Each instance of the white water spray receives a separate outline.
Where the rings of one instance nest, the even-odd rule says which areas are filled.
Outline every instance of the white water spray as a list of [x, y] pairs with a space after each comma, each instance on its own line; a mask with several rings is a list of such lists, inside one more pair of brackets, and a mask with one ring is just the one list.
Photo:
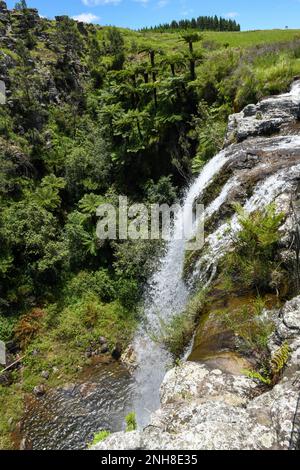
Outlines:
[[167, 322], [177, 313], [181, 312], [187, 304], [189, 294], [188, 289], [182, 278], [186, 242], [191, 238], [194, 229], [193, 225], [185, 233], [185, 237], [178, 236], [182, 231], [182, 227], [188, 227], [186, 221], [190, 215], [191, 207], [204, 190], [223, 167], [227, 160], [226, 151], [222, 151], [206, 164], [199, 176], [186, 193], [183, 205], [183, 210], [179, 212], [174, 224], [173, 236], [169, 244], [166, 254], [162, 260], [160, 269], [155, 273], [150, 281], [148, 293], [145, 303], [145, 322], [139, 330], [134, 341], [134, 345], [138, 366], [135, 372], [135, 378], [137, 385], [137, 391], [134, 401], [134, 406], [139, 426], [144, 426], [148, 424], [150, 415], [159, 405], [159, 388], [168, 367], [171, 362], [171, 357], [161, 346], [151, 339], [151, 335], [159, 333], [162, 322]]

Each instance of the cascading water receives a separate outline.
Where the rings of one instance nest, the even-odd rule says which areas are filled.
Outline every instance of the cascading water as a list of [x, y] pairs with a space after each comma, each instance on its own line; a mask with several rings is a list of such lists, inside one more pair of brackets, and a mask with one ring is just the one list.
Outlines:
[[173, 234], [165, 256], [161, 261], [161, 267], [153, 276], [149, 284], [148, 294], [145, 303], [145, 320], [135, 337], [134, 346], [138, 366], [135, 372], [135, 379], [137, 386], [137, 390], [133, 405], [136, 413], [139, 426], [144, 426], [148, 424], [150, 415], [159, 405], [159, 388], [171, 359], [168, 353], [156, 342], [150, 337], [158, 333], [162, 322], [167, 322], [173, 316], [183, 310], [186, 305], [189, 294], [188, 289], [182, 278], [186, 242], [191, 238], [194, 228], [193, 224], [189, 224], [189, 219], [193, 205], [202, 192], [223, 167], [227, 160], [225, 151], [221, 151], [204, 167], [202, 172], [186, 193], [182, 209], [175, 219]]

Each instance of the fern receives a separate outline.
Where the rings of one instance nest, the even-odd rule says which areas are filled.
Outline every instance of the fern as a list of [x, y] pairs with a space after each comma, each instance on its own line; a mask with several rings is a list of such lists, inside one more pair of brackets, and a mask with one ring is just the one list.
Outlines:
[[246, 376], [252, 379], [257, 380], [262, 383], [266, 385], [270, 385], [271, 383], [271, 379], [267, 377], [264, 377], [263, 375], [256, 371], [252, 370], [245, 370], [244, 373]]
[[290, 349], [288, 344], [286, 340], [281, 346], [275, 353], [272, 358], [270, 362], [272, 374], [275, 375], [279, 374], [283, 370], [287, 363], [289, 358], [290, 353]]

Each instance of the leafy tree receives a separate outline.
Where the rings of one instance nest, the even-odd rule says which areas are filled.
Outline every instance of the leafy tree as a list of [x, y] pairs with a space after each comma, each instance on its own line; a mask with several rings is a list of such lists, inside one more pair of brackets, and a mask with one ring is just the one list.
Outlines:
[[191, 33], [186, 33], [182, 35], [182, 40], [186, 43], [188, 44], [190, 54], [193, 54], [194, 51], [193, 44], [199, 42], [203, 39], [203, 37], [202, 35], [198, 33], [190, 32]]
[[22, 0], [18, 1], [15, 5], [15, 9], [18, 10], [25, 10], [29, 7], [27, 7], [27, 3], [26, 0]]

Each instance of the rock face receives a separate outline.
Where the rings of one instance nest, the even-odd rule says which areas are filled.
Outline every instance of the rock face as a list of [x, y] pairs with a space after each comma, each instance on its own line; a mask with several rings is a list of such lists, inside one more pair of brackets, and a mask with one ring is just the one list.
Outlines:
[[219, 259], [230, 247], [233, 232], [238, 229], [238, 223], [232, 203], [240, 203], [248, 213], [275, 202], [278, 212], [283, 212], [286, 216], [286, 221], [282, 229], [282, 255], [284, 262], [290, 263], [291, 271], [297, 271], [291, 259], [291, 249], [298, 219], [299, 224], [300, 215], [293, 212], [291, 202], [296, 206], [300, 198], [299, 186], [300, 170], [300, 81], [296, 80], [293, 84], [289, 93], [266, 99], [256, 105], [249, 105], [240, 113], [229, 118], [229, 122], [225, 148], [222, 152], [224, 161], [223, 166], [218, 174], [201, 195], [200, 202], [205, 204], [205, 217], [206, 221], [205, 230], [206, 239], [204, 248], [198, 255], [193, 257], [188, 267], [187, 276], [193, 274], [194, 281], [205, 284], [216, 271], [216, 267]]
[[240, 142], [252, 136], [269, 135], [279, 131], [283, 126], [300, 119], [299, 95], [300, 91], [300, 83], [298, 80], [293, 87], [292, 93], [288, 93], [263, 100], [256, 105], [251, 104], [245, 107], [241, 113], [230, 115], [226, 143], [228, 144], [234, 140]]
[[282, 310], [277, 313], [277, 326], [269, 347], [274, 347], [279, 338], [288, 341], [293, 352], [281, 382], [271, 390], [262, 392], [261, 386], [255, 381], [244, 376], [235, 376], [217, 369], [212, 369], [200, 363], [187, 362], [169, 371], [165, 377], [161, 387], [161, 407], [152, 417], [151, 424], [143, 430], [132, 433], [117, 433], [95, 446], [96, 450], [144, 449], [149, 450], [247, 450], [289, 450], [299, 394], [300, 368], [299, 354], [300, 350], [299, 338], [300, 326], [300, 296], [285, 304]]
[[[153, 415], [149, 426], [133, 433], [119, 433], [112, 435], [94, 447], [100, 450], [144, 449], [149, 450], [225, 450], [229, 449], [254, 450], [286, 450], [293, 447], [294, 437], [300, 430], [295, 428], [295, 423], [300, 420], [298, 403], [300, 390], [300, 297], [296, 297], [277, 310], [264, 313], [275, 321], [275, 331], [269, 339], [269, 349], [272, 354], [287, 340], [290, 348], [290, 358], [279, 383], [271, 389], [266, 387], [240, 373], [234, 375], [229, 368], [216, 367], [213, 363], [186, 362], [168, 372], [165, 377], [160, 389], [161, 407]], [[230, 117], [225, 148], [222, 156], [224, 163], [216, 180], [208, 187], [204, 196], [206, 203], [206, 218], [210, 220], [205, 248], [196, 260], [191, 272], [198, 283], [205, 283], [212, 274], [222, 253], [230, 247], [230, 231], [238, 229], [237, 219], [232, 210], [232, 202], [240, 202], [249, 213], [274, 202], [278, 210], [286, 215], [281, 231], [280, 255], [285, 264], [295, 270], [295, 253], [292, 248], [300, 218], [300, 213], [290, 208], [300, 200], [299, 188], [300, 172], [300, 80], [294, 82], [290, 92], [279, 96], [266, 99], [255, 105], [249, 105], [240, 113]]]

